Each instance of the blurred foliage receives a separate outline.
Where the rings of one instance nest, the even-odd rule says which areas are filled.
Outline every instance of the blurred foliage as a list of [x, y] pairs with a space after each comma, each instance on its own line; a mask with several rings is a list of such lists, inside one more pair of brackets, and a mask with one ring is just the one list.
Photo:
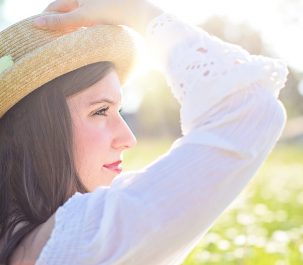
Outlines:
[[294, 72], [291, 68], [288, 76], [288, 80], [285, 87], [281, 90], [280, 97], [281, 101], [283, 102], [287, 110], [288, 116], [288, 118], [292, 118], [296, 117], [301, 116], [303, 115], [303, 95], [300, 94], [298, 88], [299, 83], [303, 78], [303, 73]]
[[264, 45], [261, 37], [258, 31], [252, 28], [249, 24], [245, 23], [235, 23], [230, 21], [227, 17], [217, 16], [213, 16], [204, 23], [199, 26], [203, 29], [209, 33], [218, 37], [223, 40], [242, 46], [244, 48], [252, 54], [261, 54], [265, 55], [266, 53]]
[[296, 265], [303, 264], [303, 218], [301, 214], [303, 207], [303, 181], [302, 177], [303, 167], [303, 151], [302, 146], [297, 146], [280, 145], [275, 150], [254, 179], [245, 190], [215, 224], [197, 247], [192, 252], [184, 263], [184, 265], [214, 264], [221, 264], [232, 265], [236, 264], [257, 265], [274, 265], [278, 264], [289, 265]]
[[138, 142], [136, 146], [130, 149], [125, 150], [123, 153], [123, 169], [127, 171], [130, 170], [138, 170], [157, 159], [160, 155], [165, 153], [170, 147], [174, 140], [171, 138], [164, 137], [159, 139], [152, 137], [150, 138], [138, 138]]
[[[183, 264], [188, 265], [264, 265], [298, 265], [303, 264], [303, 218], [302, 214], [303, 208], [303, 146], [279, 144], [274, 150], [257, 174], [245, 189], [219, 218], [192, 251]], [[126, 170], [139, 170], [167, 151], [172, 143], [173, 139], [139, 139], [137, 147], [125, 152], [124, 158]]]
[[123, 115], [132, 130], [134, 131], [137, 137], [155, 137], [159, 138], [176, 137], [180, 136], [181, 132], [179, 122], [179, 112], [180, 106], [167, 85], [164, 75], [157, 71], [151, 71], [137, 79], [132, 84], [133, 86], [138, 87], [144, 91], [144, 97], [137, 112], [131, 115]]

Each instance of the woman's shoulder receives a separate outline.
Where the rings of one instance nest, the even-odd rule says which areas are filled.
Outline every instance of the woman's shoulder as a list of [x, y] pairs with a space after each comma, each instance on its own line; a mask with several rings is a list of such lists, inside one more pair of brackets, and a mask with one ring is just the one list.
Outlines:
[[10, 265], [34, 265], [45, 248], [49, 248], [48, 246], [50, 242], [56, 240], [57, 234], [62, 232], [62, 225], [67, 221], [65, 216], [67, 211], [71, 211], [83, 203], [83, 199], [80, 199], [81, 195], [84, 195], [77, 192], [71, 197], [61, 206], [57, 210], [47, 221], [37, 227], [29, 234], [23, 239], [14, 252], [12, 256], [10, 261]]
[[53, 214], [48, 220], [34, 229], [31, 233], [26, 236], [18, 246], [14, 252], [11, 258], [10, 263], [12, 265], [34, 265], [40, 254], [43, 248], [46, 244], [49, 239], [53, 229], [55, 225], [55, 214]]
[[72, 196], [61, 206], [56, 211], [51, 220], [49, 219], [45, 224], [44, 229], [41, 229], [40, 237], [36, 240], [37, 247], [40, 251], [36, 257], [36, 265], [47, 264], [47, 261], [52, 260], [65, 260], [72, 257], [75, 258], [79, 255], [79, 245], [85, 245], [85, 243], [95, 232], [98, 227], [99, 221], [102, 215], [102, 211], [103, 203], [107, 188], [100, 187], [96, 191], [84, 194], [77, 192]]

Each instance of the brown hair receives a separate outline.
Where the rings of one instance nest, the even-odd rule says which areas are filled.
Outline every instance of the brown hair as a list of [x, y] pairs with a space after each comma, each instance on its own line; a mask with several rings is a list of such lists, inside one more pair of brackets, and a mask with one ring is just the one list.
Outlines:
[[[24, 237], [39, 225], [47, 221], [56, 210], [62, 205], [77, 191], [83, 193], [88, 192], [76, 172], [72, 150], [72, 124], [66, 98], [94, 84], [101, 79], [111, 70], [115, 69], [112, 62], [99, 62], [85, 66], [63, 75], [43, 85], [21, 100], [0, 119], [0, 238], [3, 243], [0, 247], [0, 264], [7, 264], [12, 253]], [[22, 227], [16, 231], [17, 225]]]

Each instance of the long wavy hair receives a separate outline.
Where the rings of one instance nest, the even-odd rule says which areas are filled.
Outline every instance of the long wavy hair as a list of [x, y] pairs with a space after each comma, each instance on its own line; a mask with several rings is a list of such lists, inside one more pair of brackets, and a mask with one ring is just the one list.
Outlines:
[[71, 116], [67, 105], [66, 98], [94, 84], [115, 68], [113, 62], [99, 62], [85, 66], [63, 75], [43, 85], [25, 97], [9, 110], [0, 120], [0, 239], [2, 243], [0, 247], [0, 264], [8, 264], [11, 255], [23, 238], [38, 226], [48, 220], [58, 208], [62, 205], [77, 191], [83, 193], [88, 192], [76, 172], [72, 148], [72, 125]]

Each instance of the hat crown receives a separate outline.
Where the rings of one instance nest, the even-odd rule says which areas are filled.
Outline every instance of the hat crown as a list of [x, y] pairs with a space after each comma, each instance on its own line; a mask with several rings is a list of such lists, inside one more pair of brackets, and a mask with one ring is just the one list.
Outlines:
[[[42, 46], [54, 40], [63, 34], [63, 32], [57, 31], [48, 31], [39, 29], [33, 26], [33, 22], [35, 18], [36, 18], [42, 15], [38, 14], [25, 19], [18, 22], [12, 25], [0, 32], [0, 57], [7, 55], [11, 55], [15, 63], [26, 54], [32, 51], [37, 48]], [[49, 13], [54, 13], [53, 11]]]
[[136, 64], [138, 55], [136, 42], [133, 35], [125, 28], [118, 25], [101, 25], [69, 31], [48, 31], [39, 29], [34, 27], [33, 23], [36, 17], [46, 14], [45, 13], [36, 15], [20, 21], [0, 32], [0, 75], [0, 118], [13, 106], [20, 100], [27, 95], [44, 84], [64, 74], [89, 64], [105, 61], [110, 61], [114, 63], [116, 71], [120, 79], [121, 84], [124, 84], [134, 68]]

